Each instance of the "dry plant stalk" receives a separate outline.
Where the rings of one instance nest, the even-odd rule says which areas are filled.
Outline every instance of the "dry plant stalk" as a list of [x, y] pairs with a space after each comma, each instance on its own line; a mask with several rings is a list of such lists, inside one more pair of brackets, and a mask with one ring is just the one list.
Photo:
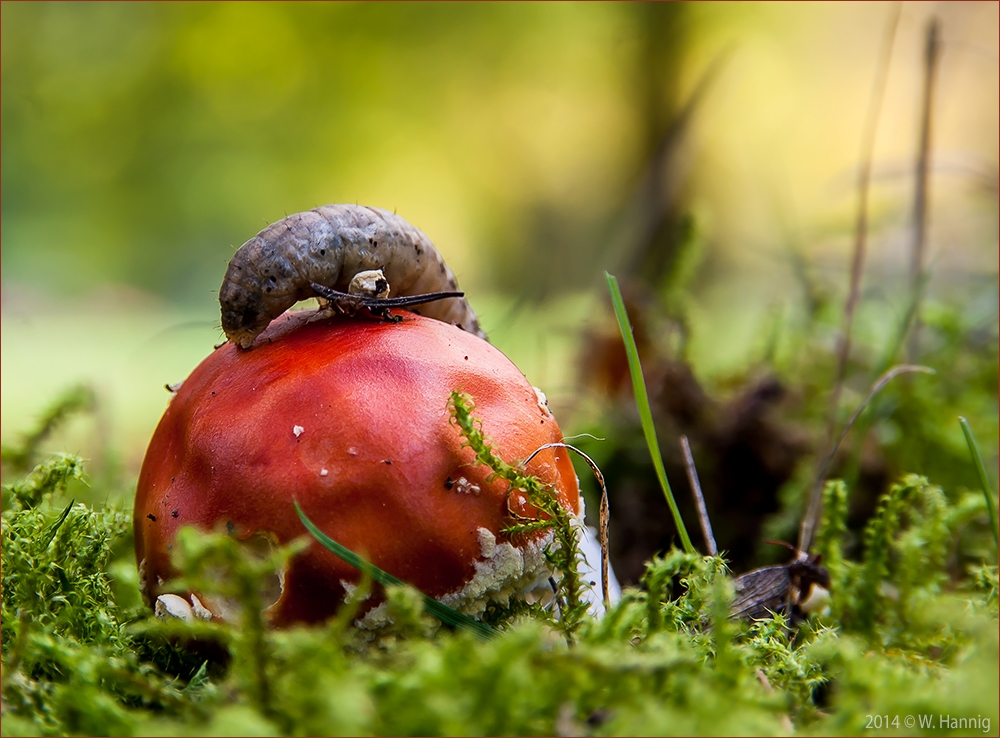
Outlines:
[[684, 457], [687, 474], [691, 488], [708, 554], [712, 556], [717, 555], [717, 547], [704, 499], [688, 439], [686, 435], [681, 435], [680, 443]]
[[911, 364], [918, 359], [920, 326], [919, 307], [926, 280], [926, 255], [929, 214], [929, 173], [935, 86], [940, 50], [940, 25], [937, 18], [932, 18], [927, 26], [924, 55], [924, 80], [920, 125], [919, 147], [917, 152], [913, 220], [914, 224], [910, 269], [911, 294], [913, 322], [908, 344], [907, 356]]
[[562, 443], [545, 444], [534, 451], [522, 464], [528, 464], [533, 457], [543, 450], [551, 448], [564, 448], [575, 452], [587, 463], [600, 487], [601, 491], [601, 498], [599, 511], [599, 542], [601, 550], [602, 594], [605, 611], [610, 610], [609, 581], [609, 507], [607, 490], [603, 473], [591, 457], [573, 445]]
[[857, 192], [857, 211], [849, 293], [844, 309], [843, 323], [837, 346], [837, 373], [831, 398], [828, 425], [828, 442], [833, 440], [841, 393], [851, 346], [851, 333], [854, 315], [860, 295], [860, 285], [863, 272], [867, 243], [868, 217], [868, 200], [874, 147], [879, 116], [900, 14], [901, 5], [897, 2], [893, 7], [885, 31], [882, 44], [882, 53], [879, 59], [863, 132], [862, 150], [858, 169]]

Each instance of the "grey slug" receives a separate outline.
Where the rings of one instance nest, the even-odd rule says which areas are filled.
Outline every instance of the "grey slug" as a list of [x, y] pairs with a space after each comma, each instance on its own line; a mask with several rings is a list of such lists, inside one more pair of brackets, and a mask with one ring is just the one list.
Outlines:
[[[228, 340], [248, 349], [269, 323], [299, 301], [318, 296], [311, 283], [344, 293], [357, 273], [381, 268], [395, 296], [410, 296], [436, 292], [453, 292], [457, 290], [456, 278], [428, 237], [397, 214], [378, 208], [341, 204], [322, 206], [286, 217], [268, 226], [241, 246], [231, 259], [219, 293], [222, 327]], [[415, 312], [452, 324], [485, 339], [476, 315], [464, 298], [452, 297], [423, 305]]]

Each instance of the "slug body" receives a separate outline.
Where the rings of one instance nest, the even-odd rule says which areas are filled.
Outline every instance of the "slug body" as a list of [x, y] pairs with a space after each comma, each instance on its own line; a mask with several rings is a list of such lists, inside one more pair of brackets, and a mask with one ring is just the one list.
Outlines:
[[[352, 205], [327, 205], [289, 216], [270, 225], [240, 247], [230, 261], [219, 295], [222, 327], [229, 340], [247, 349], [271, 321], [301, 300], [319, 296], [310, 283], [343, 292], [347, 291], [353, 277], [360, 272], [382, 269], [394, 295], [409, 296], [435, 292], [452, 292], [458, 290], [455, 276], [426, 235], [401, 217], [383, 209]], [[485, 339], [475, 314], [464, 298], [450, 298], [422, 305], [414, 312], [449, 323]]]

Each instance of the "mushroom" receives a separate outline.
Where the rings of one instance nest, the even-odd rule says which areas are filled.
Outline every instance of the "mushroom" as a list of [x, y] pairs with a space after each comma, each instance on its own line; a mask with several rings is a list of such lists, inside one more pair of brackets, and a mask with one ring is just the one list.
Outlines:
[[[475, 459], [451, 418], [448, 401], [454, 389], [472, 396], [484, 432], [507, 461], [523, 460], [542, 445], [563, 440], [557, 423], [524, 375], [498, 350], [480, 338], [440, 321], [394, 310], [398, 323], [343, 317], [311, 322], [309, 310], [278, 318], [247, 352], [226, 343], [205, 359], [177, 390], [151, 439], [138, 480], [134, 519], [136, 552], [145, 597], [152, 607], [175, 574], [170, 562], [170, 545], [180, 526], [193, 525], [209, 530], [223, 526], [251, 549], [286, 544], [305, 534], [292, 501], [330, 537], [425, 593], [471, 616], [481, 615], [490, 603], [503, 603], [549, 586], [544, 550], [552, 533], [511, 538], [503, 531], [518, 518], [537, 517], [538, 512]], [[361, 578], [359, 572], [314, 541], [291, 560], [270, 597], [265, 615], [273, 625], [320, 621], [332, 615]], [[552, 448], [535, 455], [526, 470], [554, 488], [561, 504], [579, 515], [581, 506], [577, 480], [565, 448]], [[199, 592], [200, 601], [216, 616], [226, 618], [228, 605]], [[374, 608], [379, 600], [372, 596], [364, 609]]]

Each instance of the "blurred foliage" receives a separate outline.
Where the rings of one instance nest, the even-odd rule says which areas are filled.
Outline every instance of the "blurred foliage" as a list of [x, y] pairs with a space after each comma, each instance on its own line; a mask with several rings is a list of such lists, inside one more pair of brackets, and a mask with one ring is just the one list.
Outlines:
[[[683, 15], [682, 7], [640, 11], [623, 6], [506, 5], [253, 3], [14, 5], [3, 4], [2, 70], [5, 278], [76, 294], [97, 283], [127, 283], [173, 299], [201, 300], [216, 286], [231, 251], [269, 221], [327, 202], [364, 202], [396, 209], [438, 239], [463, 223], [444, 223], [465, 210], [484, 226], [466, 230], [478, 243], [524, 247], [523, 224], [499, 225], [504, 206], [542, 188], [562, 198], [566, 163], [583, 142], [603, 137], [609, 144], [605, 150], [579, 158], [573, 167], [617, 168], [643, 154], [626, 143], [632, 138], [629, 89], [619, 90], [647, 15]], [[609, 193], [601, 178], [579, 177], [571, 186], [587, 200]], [[445, 252], [465, 252], [471, 245], [452, 240]], [[669, 45], [655, 52], [675, 59], [681, 48]], [[428, 180], [439, 202], [424, 201]]]
[[38, 422], [35, 428], [26, 435], [18, 446], [2, 446], [2, 459], [5, 466], [9, 465], [12, 471], [23, 473], [33, 467], [39, 452], [39, 446], [70, 414], [85, 410], [92, 410], [96, 402], [96, 398], [92, 389], [82, 384], [68, 389], [64, 395], [55, 401], [51, 407]]
[[[707, 214], [713, 255], [703, 269], [746, 268], [753, 253], [774, 259], [776, 234], [791, 233], [828, 255], [847, 219], [850, 189], [830, 182], [851, 169], [872, 61], [866, 52], [880, 37], [886, 6], [843, 9], [755, 4], [639, 4], [239, 3], [53, 3], [5, 3], [1, 9], [4, 285], [22, 285], [47, 293], [78, 295], [108, 284], [127, 284], [178, 302], [209, 302], [233, 247], [283, 215], [330, 202], [363, 202], [398, 210], [437, 241], [467, 287], [526, 291], [535, 297], [599, 285], [602, 269], [662, 271], [672, 260], [670, 241], [686, 229], [691, 206]], [[985, 265], [975, 241], [996, 229], [989, 217], [996, 190], [996, 97], [983, 96], [997, 72], [976, 54], [997, 40], [983, 34], [993, 8], [940, 7], [954, 72], [943, 78], [950, 103], [934, 127], [945, 158], [936, 196], [962, 211], [936, 222], [933, 238], [958, 243], [966, 263]], [[892, 96], [886, 101], [873, 223], [898, 223], [907, 217], [896, 174], [916, 128], [907, 83], [919, 70], [918, 42], [926, 8], [904, 8]]]
[[[654, 291], [633, 281], [629, 312], [642, 359], [661, 450], [685, 520], [696, 519], [677, 438], [684, 433], [690, 440], [718, 545], [738, 571], [783, 556], [779, 548], [764, 544], [765, 539], [794, 541], [819, 465], [833, 445], [828, 431], [836, 363], [834, 338], [839, 330], [840, 308], [816, 287], [813, 312], [803, 303], [776, 315], [772, 325], [757, 333], [756, 350], [743, 367], [715, 375], [686, 360], [691, 333], [687, 317], [693, 297], [682, 282]], [[835, 456], [828, 475], [845, 479], [850, 490], [848, 523], [855, 548], [866, 521], [875, 513], [875, 502], [906, 471], [916, 469], [939, 481], [953, 504], [967, 490], [980, 490], [981, 484], [958, 420], [968, 413], [985, 455], [987, 468], [995, 477], [998, 461], [998, 330], [995, 305], [980, 312], [961, 304], [933, 301], [923, 307], [920, 352], [915, 360], [936, 372], [900, 377], [887, 385], [868, 405]], [[607, 480], [612, 513], [612, 561], [626, 581], [637, 582], [645, 560], [679, 540], [647, 453], [640, 420], [635, 410], [623, 352], [609, 316], [587, 338], [581, 351], [581, 389], [590, 404], [576, 426], [594, 435], [574, 442], [599, 463]], [[907, 331], [902, 316], [862, 311], [836, 420], [837, 434], [887, 366], [903, 362], [902, 348]], [[596, 509], [597, 489], [579, 469], [591, 509]], [[957, 555], [982, 556], [982, 549]], [[982, 517], [974, 525], [989, 525]]]
[[[80, 431], [71, 439], [83, 455], [110, 454], [133, 467], [163, 405], [160, 384], [179, 381], [219, 337], [214, 297], [232, 250], [269, 221], [326, 202], [362, 202], [393, 208], [432, 237], [458, 275], [492, 338], [548, 394], [561, 418], [580, 402], [572, 379], [579, 328], [594, 315], [603, 270], [643, 280], [675, 303], [673, 336], [703, 377], [744, 366], [765, 324], [773, 324], [780, 349], [801, 313], [802, 270], [830, 276], [809, 301], [840, 296], [853, 205], [852, 172], [877, 48], [888, 5], [538, 3], [534, 4], [54, 3], [0, 5], [3, 271], [3, 440], [8, 443], [54, 389], [86, 381], [100, 397], [97, 434]], [[903, 11], [876, 147], [868, 301], [875, 327], [894, 306], [895, 275], [904, 274], [906, 233], [922, 28], [930, 12], [942, 18], [945, 55], [934, 141], [940, 164], [933, 170], [930, 298], [962, 301], [995, 280], [996, 204], [996, 5], [906, 6]], [[57, 359], [63, 347], [73, 347], [73, 362]]]

